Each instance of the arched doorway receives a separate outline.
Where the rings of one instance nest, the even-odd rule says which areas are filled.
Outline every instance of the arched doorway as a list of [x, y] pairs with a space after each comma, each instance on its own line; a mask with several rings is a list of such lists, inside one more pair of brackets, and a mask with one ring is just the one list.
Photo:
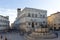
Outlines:
[[32, 28], [34, 28], [34, 22], [32, 22]]

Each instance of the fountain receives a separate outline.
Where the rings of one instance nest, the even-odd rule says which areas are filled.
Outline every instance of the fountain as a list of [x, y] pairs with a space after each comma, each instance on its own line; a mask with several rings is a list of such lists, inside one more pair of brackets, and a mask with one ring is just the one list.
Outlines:
[[57, 38], [57, 36], [54, 32], [49, 30], [49, 28], [34, 28], [32, 32], [33, 33], [27, 34], [25, 34], [25, 38], [29, 40], [35, 40], [46, 39], [50, 39]]

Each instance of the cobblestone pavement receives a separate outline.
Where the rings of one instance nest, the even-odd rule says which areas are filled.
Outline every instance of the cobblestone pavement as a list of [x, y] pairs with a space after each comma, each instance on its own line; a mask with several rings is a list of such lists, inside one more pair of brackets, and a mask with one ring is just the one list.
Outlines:
[[[0, 33], [0, 37], [2, 35], [3, 40], [4, 40], [4, 37], [7, 37], [8, 40], [25, 40], [27, 39], [23, 36], [22, 36], [17, 32], [18, 33], [14, 32], [10, 32], [12, 33]], [[58, 38], [50, 39], [38, 39], [41, 40], [60, 40], [60, 32], [58, 32]], [[0, 38], [0, 40], [1, 40], [1, 39]]]
[[50, 39], [44, 39], [47, 40], [60, 40], [60, 31], [56, 31], [58, 34], [58, 38]]
[[[8, 40], [25, 40], [23, 36], [22, 36], [18, 33], [13, 32], [11, 33], [0, 33], [0, 35], [2, 35], [3, 40], [4, 40], [4, 39], [6, 36]], [[0, 40], [1, 40], [1, 39], [0, 38]]]

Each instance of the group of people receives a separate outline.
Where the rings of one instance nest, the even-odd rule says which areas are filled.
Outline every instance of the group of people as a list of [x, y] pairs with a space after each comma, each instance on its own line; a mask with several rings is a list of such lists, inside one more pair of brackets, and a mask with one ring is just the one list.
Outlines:
[[2, 38], [4, 37], [1, 35], [0, 38], [0, 40], [7, 40], [7, 37]]

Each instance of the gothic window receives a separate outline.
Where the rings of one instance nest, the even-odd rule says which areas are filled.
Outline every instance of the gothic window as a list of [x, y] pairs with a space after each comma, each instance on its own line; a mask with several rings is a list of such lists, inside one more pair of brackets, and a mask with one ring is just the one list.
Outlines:
[[37, 14], [35, 14], [35, 17], [37, 17]]
[[40, 15], [40, 19], [42, 17], [41, 13]]
[[54, 25], [56, 25], [55, 23]]
[[41, 23], [43, 22], [39, 22], [39, 25], [43, 24]]
[[30, 22], [27, 24], [30, 25]]
[[45, 21], [42, 22], [45, 23]]
[[60, 26], [60, 23], [59, 24]]
[[45, 18], [45, 15], [43, 15], [43, 18]]
[[30, 13], [28, 13], [28, 17], [30, 17]]
[[37, 26], [37, 23], [36, 24]]
[[32, 17], [34, 17], [34, 14], [32, 14]]

